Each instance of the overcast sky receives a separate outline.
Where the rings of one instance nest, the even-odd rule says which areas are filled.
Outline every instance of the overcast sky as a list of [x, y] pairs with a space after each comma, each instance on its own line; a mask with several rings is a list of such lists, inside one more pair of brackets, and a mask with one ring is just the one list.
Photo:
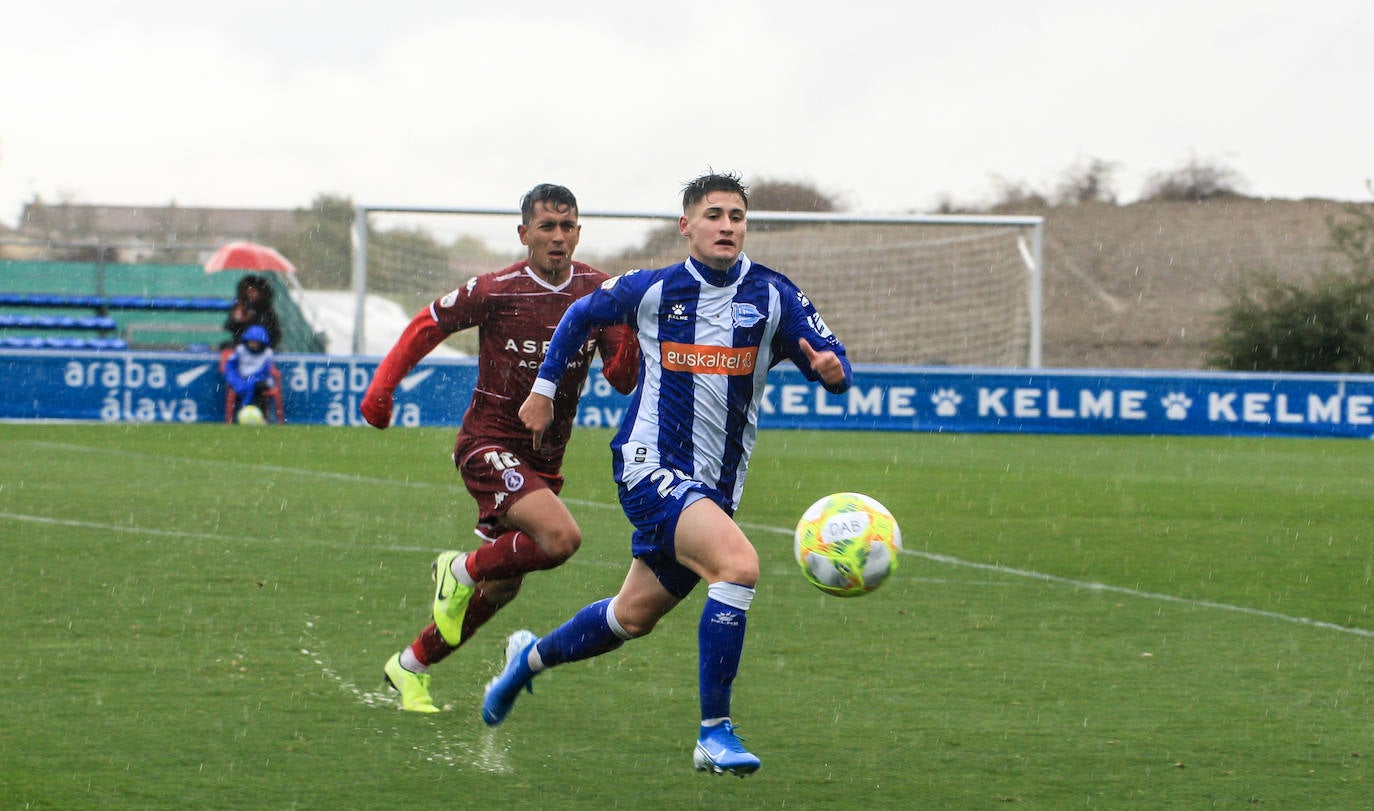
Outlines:
[[303, 207], [324, 192], [371, 204], [512, 207], [527, 187], [545, 180], [572, 186], [585, 210], [672, 210], [681, 183], [711, 166], [756, 179], [804, 180], [860, 212], [931, 211], [941, 201], [987, 203], [1005, 181], [1048, 190], [1071, 168], [1097, 158], [1117, 164], [1116, 185], [1123, 202], [1135, 198], [1148, 174], [1198, 160], [1232, 169], [1253, 196], [1369, 201], [1374, 167], [1374, 5], [1367, 0], [1255, 0], [875, 2], [642, 2], [460, 0], [203, 3], [153, 0], [107, 3], [52, 1], [9, 4], [0, 17], [0, 221], [14, 226], [28, 201], [239, 207]]

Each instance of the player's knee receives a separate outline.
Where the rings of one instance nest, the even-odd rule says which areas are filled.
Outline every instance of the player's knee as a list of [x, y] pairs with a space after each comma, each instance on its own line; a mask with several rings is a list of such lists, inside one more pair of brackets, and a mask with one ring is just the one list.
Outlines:
[[653, 631], [659, 621], [671, 607], [635, 599], [622, 593], [613, 598], [607, 609], [607, 622], [618, 637], [622, 639], [632, 639], [642, 637]]
[[631, 623], [623, 627], [629, 637], [633, 639], [645, 636], [652, 632], [656, 625], [656, 621], [641, 624], [637, 623]]
[[582, 540], [580, 530], [575, 524], [571, 526], [560, 527], [548, 532], [542, 533], [536, 540], [547, 555], [558, 563], [564, 562], [577, 552], [580, 547]]
[[652, 632], [656, 625], [659, 617], [655, 616], [620, 616], [619, 611], [616, 616], [620, 627], [628, 638], [637, 638], [645, 636]]
[[742, 567], [734, 570], [734, 574], [727, 574], [724, 579], [730, 582], [746, 587], [753, 588], [757, 585], [759, 578], [759, 568], [756, 561], [752, 567]]
[[759, 560], [756, 551], [750, 546], [747, 551], [733, 556], [722, 564], [717, 577], [712, 577], [712, 581], [722, 580], [751, 588], [756, 587], [760, 574]]

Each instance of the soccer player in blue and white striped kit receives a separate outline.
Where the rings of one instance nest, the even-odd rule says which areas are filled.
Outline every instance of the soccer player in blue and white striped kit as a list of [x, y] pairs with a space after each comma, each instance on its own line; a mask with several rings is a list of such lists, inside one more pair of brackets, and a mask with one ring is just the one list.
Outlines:
[[703, 579], [708, 586], [699, 626], [699, 679], [701, 722], [694, 758], [695, 769], [746, 775], [759, 769], [760, 760], [742, 746], [731, 719], [731, 687], [740, 665], [747, 616], [759, 574], [758, 553], [732, 517], [740, 503], [768, 369], [786, 359], [834, 394], [850, 387], [853, 375], [843, 348], [802, 291], [781, 273], [752, 262], [743, 252], [747, 223], [747, 192], [737, 175], [710, 173], [685, 185], [679, 231], [687, 238], [689, 259], [658, 270], [637, 270], [612, 279], [570, 306], [561, 320], [520, 416], [536, 442], [552, 419], [552, 396], [568, 362], [594, 326], [627, 323], [636, 332], [641, 354], [638, 384], [621, 427], [610, 445], [622, 509], [634, 527], [631, 567], [617, 596], [589, 604], [541, 640], [528, 630], [513, 633], [507, 644], [505, 669], [486, 688], [482, 716], [489, 726], [503, 722], [519, 693], [543, 669], [611, 652], [628, 640], [645, 635]]

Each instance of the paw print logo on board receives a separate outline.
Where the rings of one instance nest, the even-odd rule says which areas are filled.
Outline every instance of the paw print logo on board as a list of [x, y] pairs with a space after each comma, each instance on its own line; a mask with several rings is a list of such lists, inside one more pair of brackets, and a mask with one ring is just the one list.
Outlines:
[[953, 417], [957, 415], [959, 406], [963, 398], [953, 389], [938, 389], [931, 397], [931, 401], [935, 406], [936, 416], [945, 417]]
[[1188, 411], [1194, 402], [1182, 392], [1171, 392], [1159, 401], [1165, 410], [1165, 415], [1168, 420], [1181, 421], [1187, 419]]

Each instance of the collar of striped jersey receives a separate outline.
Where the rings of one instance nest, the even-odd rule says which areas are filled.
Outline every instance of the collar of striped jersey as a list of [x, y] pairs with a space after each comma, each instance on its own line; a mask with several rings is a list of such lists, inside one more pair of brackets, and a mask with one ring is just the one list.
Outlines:
[[685, 263], [686, 268], [702, 281], [717, 287], [729, 287], [736, 283], [748, 270], [752, 263], [742, 251], [737, 260], [728, 270], [719, 271], [696, 262], [690, 257], [686, 259]]

